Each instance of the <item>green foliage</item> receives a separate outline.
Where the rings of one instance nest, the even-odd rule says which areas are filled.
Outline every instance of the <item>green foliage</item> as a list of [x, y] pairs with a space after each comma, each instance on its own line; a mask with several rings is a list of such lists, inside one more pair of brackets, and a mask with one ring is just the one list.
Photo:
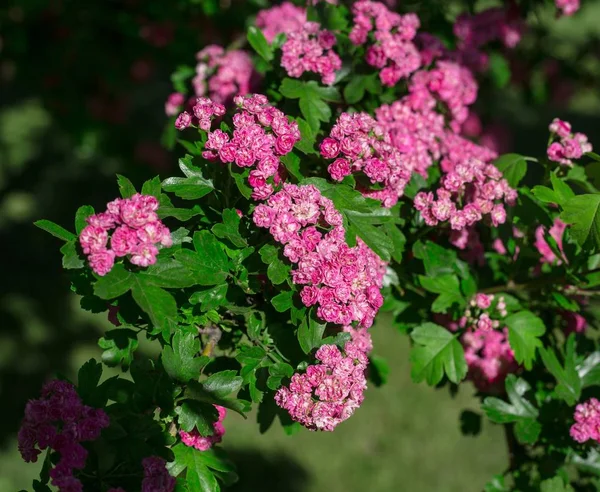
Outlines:
[[523, 363], [526, 369], [531, 369], [535, 357], [536, 349], [542, 347], [542, 343], [539, 337], [545, 334], [546, 329], [542, 320], [529, 311], [521, 311], [508, 316], [505, 321], [509, 331], [509, 339], [510, 345], [514, 352], [515, 358], [519, 363]]
[[566, 223], [571, 225], [570, 234], [580, 246], [589, 249], [596, 249], [600, 248], [600, 194], [586, 194], [573, 197], [564, 202], [561, 218]]
[[505, 154], [499, 157], [493, 164], [502, 172], [504, 177], [508, 182], [511, 187], [516, 188], [527, 172], [527, 163], [524, 157], [518, 154], [511, 153], [509, 154]]

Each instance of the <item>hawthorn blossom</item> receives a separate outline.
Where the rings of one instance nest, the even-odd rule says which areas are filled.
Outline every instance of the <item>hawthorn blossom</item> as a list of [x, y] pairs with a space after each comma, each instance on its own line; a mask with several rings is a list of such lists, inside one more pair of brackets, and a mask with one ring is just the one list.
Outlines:
[[576, 406], [574, 417], [575, 422], [570, 429], [570, 435], [577, 442], [582, 443], [592, 439], [600, 444], [600, 402], [596, 398], [592, 398], [587, 401]]
[[566, 16], [570, 16], [577, 12], [580, 8], [580, 0], [555, 0], [555, 4], [557, 9], [559, 10], [562, 15]]
[[89, 265], [96, 274], [104, 276], [111, 270], [117, 258], [128, 257], [130, 262], [141, 267], [146, 267], [155, 263], [158, 252], [157, 244], [167, 248], [173, 244], [169, 229], [161, 222], [156, 213], [159, 205], [158, 200], [152, 196], [136, 194], [130, 198], [124, 199], [117, 199], [109, 203], [105, 212], [92, 215], [86, 219], [88, 224], [80, 233], [79, 240], [83, 253], [87, 256]]
[[549, 127], [552, 137], [558, 137], [558, 140], [553, 139], [547, 150], [547, 155], [550, 160], [571, 167], [573, 166], [573, 160], [579, 159], [586, 153], [591, 152], [593, 148], [586, 135], [582, 133], [572, 133], [571, 124], [565, 121], [555, 118]]
[[162, 458], [153, 456], [142, 459], [142, 463], [144, 471], [144, 476], [141, 487], [141, 492], [171, 492], [175, 489], [176, 481], [175, 477], [170, 476], [166, 468], [166, 461]]
[[261, 10], [257, 15], [256, 20], [256, 26], [260, 28], [268, 42], [272, 43], [277, 34], [284, 33], [286, 34], [290, 32], [301, 30], [306, 22], [306, 9], [298, 7], [289, 2], [284, 2], [280, 5], [276, 5], [269, 8]]

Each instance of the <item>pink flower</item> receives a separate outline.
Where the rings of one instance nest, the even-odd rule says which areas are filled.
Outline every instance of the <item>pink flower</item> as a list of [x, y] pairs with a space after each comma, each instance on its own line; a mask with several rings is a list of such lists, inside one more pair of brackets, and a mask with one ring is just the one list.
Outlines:
[[175, 122], [175, 126], [177, 130], [182, 130], [190, 126], [191, 122], [191, 115], [185, 111], [181, 113], [180, 113]]
[[598, 442], [600, 442], [600, 403], [596, 398], [591, 398], [586, 402], [578, 404], [576, 407], [574, 415], [575, 424], [571, 427], [570, 432], [571, 437], [578, 442], [582, 443], [591, 440]]
[[111, 250], [105, 250], [90, 254], [88, 257], [88, 261], [90, 266], [94, 272], [100, 276], [106, 275], [112, 268], [114, 264], [115, 256], [114, 252]]

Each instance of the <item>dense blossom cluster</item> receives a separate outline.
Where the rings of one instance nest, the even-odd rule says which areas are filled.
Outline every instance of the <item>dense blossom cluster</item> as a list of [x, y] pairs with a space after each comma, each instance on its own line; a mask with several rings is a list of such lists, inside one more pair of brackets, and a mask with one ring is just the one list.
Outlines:
[[319, 363], [307, 367], [305, 372], [294, 374], [288, 387], [282, 387], [276, 392], [275, 400], [278, 405], [288, 411], [292, 419], [312, 430], [320, 430], [331, 431], [340, 423], [350, 417], [363, 401], [366, 387], [366, 379], [364, 375], [368, 360], [364, 352], [353, 342], [347, 342], [343, 352], [335, 345], [324, 345], [319, 348], [315, 356]]
[[593, 440], [600, 443], [600, 402], [596, 398], [592, 398], [587, 401], [576, 406], [574, 417], [575, 422], [570, 429], [570, 434], [573, 439], [580, 443], [585, 442], [589, 440]]
[[383, 302], [380, 290], [386, 265], [360, 239], [356, 247], [351, 248], [346, 244], [341, 215], [330, 200], [322, 196], [318, 189], [312, 185], [302, 186], [284, 184], [283, 189], [269, 198], [266, 204], [259, 204], [253, 212], [253, 221], [257, 226], [268, 228], [274, 239], [285, 246], [283, 253], [295, 266], [292, 272], [293, 283], [304, 286], [301, 292], [302, 302], [307, 306], [317, 306], [317, 316], [325, 321], [341, 325], [348, 325], [356, 321], [360, 327], [369, 327]]
[[504, 318], [507, 314], [505, 298], [479, 293], [471, 300], [468, 308], [458, 322], [452, 322], [445, 319], [440, 319], [451, 331], [465, 330], [461, 338], [465, 353], [465, 359], [469, 367], [468, 376], [479, 390], [489, 392], [502, 388], [506, 376], [518, 368], [513, 352], [508, 341], [508, 331], [506, 327], [501, 327], [501, 322], [499, 318]]
[[469, 159], [454, 165], [450, 159], [442, 161], [442, 168], [445, 172], [441, 180], [442, 187], [437, 189], [434, 197], [434, 192], [420, 192], [414, 199], [414, 207], [420, 211], [426, 224], [432, 226], [448, 221], [453, 230], [460, 230], [473, 225], [487, 216], [495, 227], [506, 222], [506, 212], [502, 200], [512, 206], [516, 198], [516, 193], [502, 177], [502, 173], [493, 165], [477, 159]]
[[213, 434], [209, 436], [202, 436], [196, 428], [195, 428], [189, 433], [185, 431], [181, 430], [179, 432], [182, 442], [186, 445], [194, 448], [200, 451], [205, 451], [211, 448], [215, 444], [220, 443], [225, 432], [223, 421], [226, 415], [227, 411], [223, 406], [214, 405], [218, 412], [218, 420], [213, 423]]
[[562, 15], [566, 16], [570, 16], [577, 12], [580, 8], [580, 0], [555, 0], [555, 4], [557, 9], [559, 10]]
[[514, 48], [520, 41], [524, 28], [524, 24], [516, 9], [511, 9], [507, 10], [499, 7], [494, 7], [475, 14], [462, 13], [456, 20], [453, 27], [454, 33], [458, 40], [458, 49], [465, 52], [478, 49], [487, 44], [494, 41], [499, 40], [508, 48]]
[[[537, 226], [535, 233], [535, 246], [541, 255], [540, 260], [541, 263], [555, 264], [559, 265], [562, 264], [562, 260], [558, 258], [553, 250], [548, 243], [545, 237], [546, 231], [547, 229], [543, 226]], [[566, 228], [566, 224], [556, 217], [552, 226], [548, 231], [548, 234], [554, 239], [561, 254], [564, 255], [562, 240], [564, 232]]]
[[548, 158], [552, 161], [568, 166], [573, 166], [573, 159], [577, 160], [582, 157], [585, 153], [592, 151], [592, 146], [588, 141], [588, 137], [582, 133], [572, 133], [571, 123], [555, 118], [548, 128], [552, 134], [553, 138], [558, 138], [558, 141], [553, 141], [549, 146], [547, 150]]
[[86, 218], [88, 225], [80, 232], [79, 241], [93, 271], [102, 277], [112, 269], [116, 258], [128, 256], [131, 263], [142, 267], [146, 267], [155, 263], [158, 252], [157, 244], [169, 248], [172, 244], [170, 230], [161, 222], [156, 213], [159, 206], [158, 200], [152, 196], [136, 194], [130, 198], [124, 199], [116, 199], [107, 204], [107, 211]]
[[336, 71], [340, 69], [342, 65], [341, 59], [333, 49], [337, 42], [335, 35], [331, 32], [321, 28], [317, 22], [305, 22], [301, 27], [287, 32], [287, 39], [282, 48], [281, 64], [290, 77], [299, 78], [306, 72], [314, 73], [319, 75], [323, 84], [330, 85], [335, 81]]
[[197, 54], [196, 76], [191, 80], [196, 96], [207, 96], [217, 102], [224, 104], [230, 103], [234, 96], [246, 94], [250, 92], [256, 77], [256, 73], [251, 58], [247, 52], [240, 50], [225, 50], [221, 45], [208, 45]]
[[164, 459], [154, 456], [143, 458], [142, 463], [144, 471], [144, 476], [141, 487], [141, 492], [171, 492], [175, 489], [176, 481], [175, 477], [170, 476], [166, 468], [166, 463]]
[[385, 207], [391, 207], [398, 201], [411, 177], [413, 171], [408, 166], [409, 162], [403, 159], [400, 151], [392, 145], [391, 138], [389, 134], [376, 120], [366, 113], [342, 113], [331, 130], [329, 137], [325, 138], [320, 146], [321, 155], [326, 159], [336, 159], [329, 165], [328, 170], [332, 178], [337, 181], [341, 181], [347, 176], [353, 173], [363, 173], [369, 180], [358, 184], [357, 187], [364, 195], [381, 201]]
[[50, 473], [53, 485], [63, 492], [74, 492], [82, 490], [82, 484], [73, 474], [73, 470], [84, 469], [88, 451], [79, 443], [98, 439], [102, 429], [109, 426], [109, 418], [103, 410], [90, 407], [83, 404], [73, 385], [64, 381], [54, 380], [43, 386], [41, 398], [27, 402], [25, 416], [18, 434], [18, 446], [23, 459], [28, 462], [35, 462], [42, 450], [49, 449], [56, 452], [60, 458]]
[[421, 58], [418, 50], [413, 41], [421, 22], [416, 14], [401, 15], [390, 11], [383, 3], [367, 0], [362, 0], [353, 4], [352, 8], [353, 18], [353, 26], [350, 37], [351, 42], [356, 45], [368, 45], [366, 52], [366, 63], [380, 70], [379, 76], [383, 85], [392, 87], [401, 79], [407, 77], [421, 66]]
[[260, 11], [257, 16], [255, 22], [257, 27], [261, 29], [266, 39], [271, 43], [278, 34], [283, 33], [287, 33], [301, 30], [306, 22], [306, 12], [303, 8], [296, 6], [289, 2], [284, 2], [280, 5], [276, 5]]

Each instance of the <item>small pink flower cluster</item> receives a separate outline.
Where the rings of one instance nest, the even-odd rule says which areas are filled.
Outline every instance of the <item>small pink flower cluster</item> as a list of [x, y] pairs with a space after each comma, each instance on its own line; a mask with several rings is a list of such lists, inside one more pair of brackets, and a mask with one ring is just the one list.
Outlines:
[[[563, 260], [557, 257], [545, 238], [546, 230], [545, 226], [538, 226], [535, 232], [535, 247], [539, 252], [541, 256], [539, 261], [542, 263], [561, 265]], [[566, 224], [557, 217], [548, 232], [551, 237], [556, 241], [559, 251], [564, 255], [562, 240], [564, 232], [566, 228]]]
[[514, 12], [498, 7], [494, 7], [473, 15], [467, 13], [459, 15], [453, 27], [454, 34], [458, 39], [459, 49], [463, 51], [470, 50], [477, 50], [488, 43], [499, 40], [508, 48], [514, 48], [520, 41], [525, 26], [523, 22], [519, 17], [518, 12]]
[[262, 10], [257, 14], [255, 25], [262, 30], [263, 34], [269, 43], [273, 42], [274, 38], [281, 33], [288, 33], [301, 30], [306, 22], [306, 13], [305, 9], [296, 6], [289, 2], [284, 2], [280, 5], [276, 5], [270, 8]]
[[[102, 277], [112, 269], [116, 257], [124, 257], [128, 255], [131, 263], [142, 267], [146, 267], [155, 263], [158, 252], [157, 244], [167, 247], [173, 245], [169, 229], [161, 222], [156, 213], [159, 206], [158, 200], [152, 196], [137, 194], [127, 199], [116, 199], [107, 204], [107, 211], [86, 218], [88, 225], [80, 232], [79, 241], [84, 253], [88, 256], [88, 261], [93, 271]], [[108, 246], [109, 232], [114, 229], [110, 238], [110, 249]]]
[[[257, 200], [265, 200], [274, 192], [274, 186], [280, 183], [283, 170], [279, 157], [290, 153], [301, 137], [297, 123], [288, 119], [283, 112], [268, 104], [266, 96], [256, 94], [248, 97], [239, 96], [233, 99], [237, 107], [237, 112], [233, 117], [234, 130], [231, 137], [225, 132], [219, 129], [209, 132], [203, 155], [208, 160], [219, 160], [224, 163], [234, 163], [239, 167], [253, 167], [256, 163], [256, 168], [250, 171], [248, 182], [253, 189], [252, 197]], [[207, 127], [202, 128], [210, 131], [210, 119]]]
[[[210, 99], [205, 97], [198, 97], [192, 110], [193, 116], [186, 111], [180, 113], [175, 122], [175, 126], [178, 130], [182, 130], [192, 125], [196, 125], [202, 130], [209, 131], [211, 127], [213, 119], [224, 115], [226, 110], [224, 105], [214, 102]], [[195, 121], [192, 120], [195, 116]]]
[[[502, 177], [502, 173], [494, 166], [477, 159], [472, 159], [456, 165], [452, 170], [448, 170], [441, 179], [442, 187], [436, 190], [437, 200], [432, 192], [419, 192], [414, 199], [414, 207], [420, 211], [425, 223], [430, 226], [434, 226], [442, 222], [449, 221], [452, 230], [461, 230], [482, 220], [484, 216], [488, 216], [495, 227], [506, 222], [506, 212], [503, 204], [496, 201], [503, 200], [511, 205], [516, 199], [516, 193]], [[462, 202], [462, 209], [460, 208], [459, 202]]]
[[178, 114], [185, 103], [185, 96], [180, 93], [176, 92], [171, 94], [170, 94], [165, 104], [165, 114], [170, 117], [170, 116], [174, 116]]
[[577, 442], [582, 443], [592, 439], [600, 444], [600, 402], [595, 398], [591, 398], [586, 402], [578, 404], [575, 409], [574, 418], [575, 422], [570, 429], [570, 435]]
[[[379, 2], [367, 0], [362, 0], [355, 3], [352, 8], [354, 24], [349, 38], [354, 45], [364, 45], [369, 43], [366, 53], [366, 63], [380, 70], [379, 76], [383, 85], [391, 87], [397, 84], [400, 79], [407, 77], [421, 66], [421, 58], [418, 50], [412, 42], [420, 25], [419, 17], [415, 14], [401, 15], [390, 11], [385, 5]], [[372, 34], [371, 39], [368, 34]]]
[[508, 340], [508, 332], [506, 327], [501, 331], [480, 329], [474, 327], [462, 336], [461, 340], [465, 350], [465, 358], [469, 368], [468, 376], [479, 390], [488, 392], [502, 389], [504, 380], [508, 374], [515, 372], [518, 367]]
[[306, 72], [310, 72], [320, 75], [323, 84], [330, 85], [335, 81], [336, 71], [340, 69], [342, 65], [341, 59], [333, 49], [337, 42], [335, 35], [331, 32], [320, 28], [319, 24], [315, 22], [306, 22], [298, 29], [287, 31], [287, 39], [282, 48], [281, 65], [290, 77], [299, 78]]
[[328, 170], [332, 178], [337, 181], [341, 181], [352, 173], [362, 172], [376, 189], [365, 183], [359, 185], [359, 189], [365, 196], [382, 201], [384, 207], [392, 207], [403, 193], [406, 185], [410, 180], [412, 173], [399, 150], [392, 145], [390, 136], [376, 120], [366, 113], [342, 113], [331, 130], [329, 137], [325, 138], [320, 146], [321, 155], [326, 159], [336, 159], [329, 165]]
[[[324, 321], [346, 326], [356, 321], [362, 327], [369, 327], [383, 302], [380, 290], [386, 264], [360, 240], [355, 248], [351, 248], [346, 244], [342, 217], [330, 200], [322, 196], [318, 189], [312, 185], [302, 186], [284, 184], [283, 189], [269, 198], [266, 204], [257, 205], [253, 213], [253, 221], [257, 226], [267, 228], [277, 242], [285, 245], [283, 254], [297, 267], [292, 271], [293, 283], [306, 286], [301, 291], [302, 302], [307, 306], [317, 305], [317, 315]], [[318, 229], [331, 229], [324, 233]]]
[[411, 106], [416, 109], [435, 108], [437, 99], [445, 104], [451, 115], [450, 126], [455, 133], [459, 133], [462, 125], [466, 120], [469, 114], [468, 107], [477, 100], [478, 86], [470, 70], [458, 63], [440, 59], [431, 70], [420, 70], [412, 76], [409, 85], [409, 95]]
[[224, 104], [230, 103], [234, 96], [245, 95], [250, 92], [256, 76], [251, 58], [247, 52], [240, 50], [234, 50], [226, 51], [221, 45], [208, 45], [196, 55], [198, 62], [196, 69], [196, 76], [191, 80], [196, 96], [207, 96], [215, 101]]
[[555, 118], [549, 127], [550, 132], [555, 136], [559, 137], [560, 141], [555, 141], [549, 145], [547, 152], [548, 158], [552, 161], [560, 163], [569, 166], [573, 166], [573, 159], [578, 160], [586, 153], [592, 151], [592, 145], [588, 141], [588, 137], [582, 133], [572, 133], [571, 124], [565, 121]]
[[350, 417], [363, 401], [366, 387], [366, 379], [364, 374], [368, 361], [366, 355], [352, 342], [347, 342], [343, 354], [336, 345], [324, 345], [319, 348], [315, 356], [320, 363], [308, 366], [304, 374], [297, 373], [292, 376], [289, 387], [282, 386], [275, 395], [275, 403], [289, 412], [292, 419], [312, 430], [332, 431], [337, 425]]
[[28, 401], [25, 410], [25, 417], [18, 434], [18, 448], [25, 462], [36, 462], [41, 451], [48, 448], [60, 454], [60, 460], [50, 472], [52, 484], [62, 491], [76, 492], [82, 490], [82, 483], [72, 475], [74, 469], [84, 469], [88, 452], [79, 442], [98, 440], [101, 430], [109, 426], [109, 418], [103, 410], [90, 407], [83, 404], [73, 385], [64, 381], [52, 380], [42, 388], [42, 398]]
[[410, 99], [406, 97], [389, 105], [383, 105], [375, 111], [377, 121], [383, 126], [390, 136], [392, 145], [402, 154], [402, 158], [407, 168], [411, 169], [425, 177], [428, 169], [432, 164], [440, 159], [443, 147], [442, 143], [447, 132], [443, 115], [428, 107], [417, 110], [411, 106]]
[[559, 312], [566, 324], [565, 330], [564, 330], [566, 334], [575, 333], [579, 334], [585, 332], [587, 328], [587, 320], [580, 314], [575, 312], [563, 310]]
[[214, 405], [218, 412], [218, 420], [213, 423], [213, 434], [209, 436], [202, 436], [195, 427], [190, 433], [180, 430], [179, 433], [182, 442], [187, 446], [193, 447], [200, 451], [205, 451], [211, 448], [215, 444], [220, 443], [225, 432], [223, 421], [226, 415], [227, 411], [223, 406]]
[[175, 477], [170, 476], [166, 468], [166, 463], [164, 459], [156, 456], [152, 456], [143, 459], [142, 463], [144, 470], [144, 476], [141, 487], [141, 492], [171, 492], [175, 489], [176, 481]]
[[555, 4], [557, 9], [559, 9], [560, 13], [565, 16], [570, 16], [577, 12], [580, 8], [580, 0], [555, 0]]

